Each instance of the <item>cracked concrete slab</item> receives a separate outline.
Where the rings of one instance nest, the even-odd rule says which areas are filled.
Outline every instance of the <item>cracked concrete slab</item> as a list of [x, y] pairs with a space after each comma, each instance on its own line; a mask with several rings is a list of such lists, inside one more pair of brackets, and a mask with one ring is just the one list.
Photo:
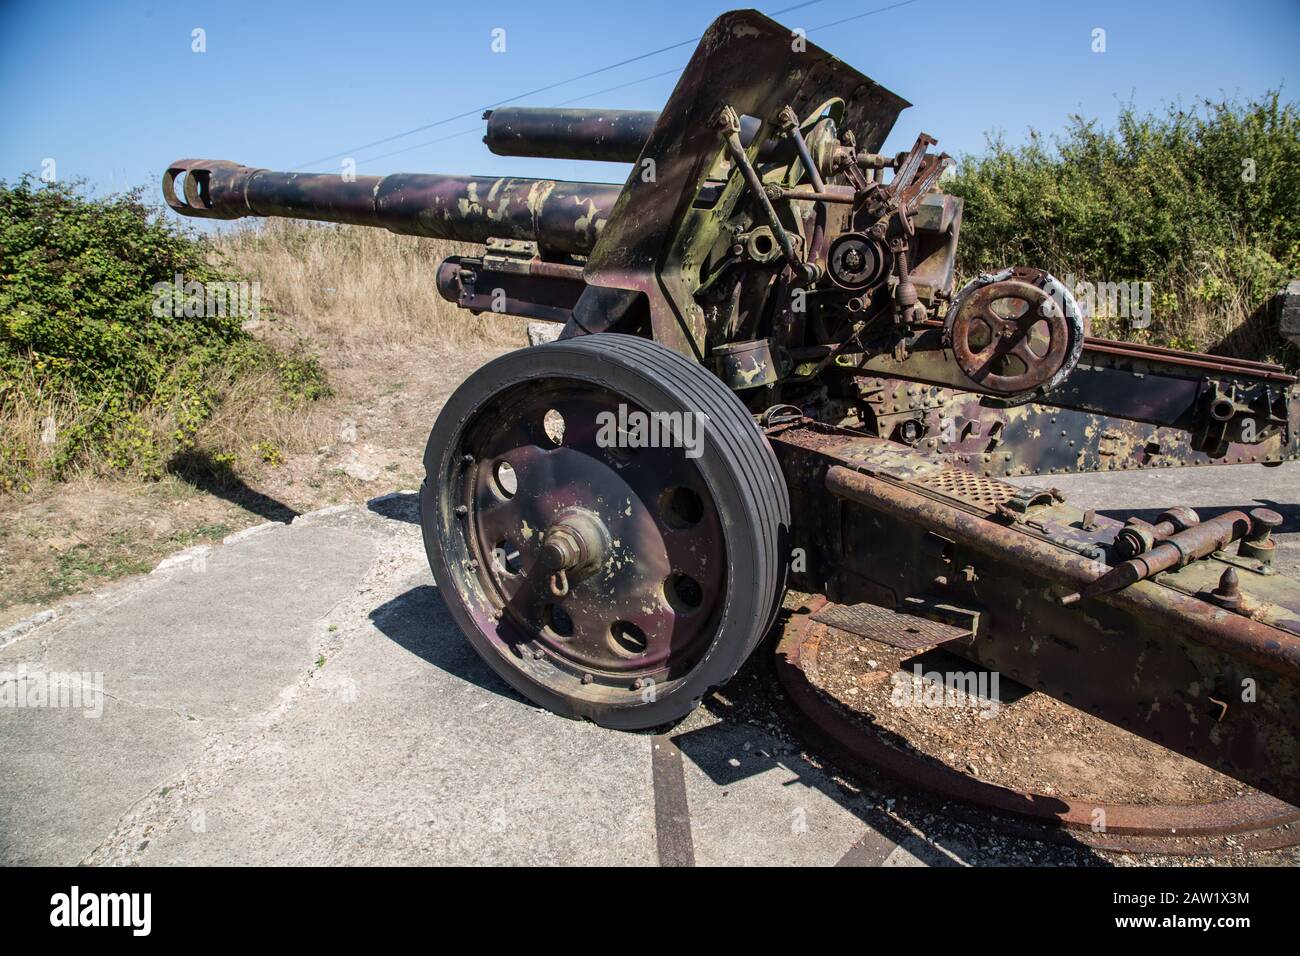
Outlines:
[[76, 708], [23, 708], [4, 711], [0, 719], [0, 865], [76, 864], [93, 851], [123, 815], [185, 769], [204, 750], [203, 733], [176, 715], [106, 697], [100, 718], [89, 718]]
[[[159, 570], [41, 619], [0, 648], [0, 672], [102, 674], [103, 716], [86, 718], [77, 708], [0, 708], [0, 864], [437, 864], [655, 864], [665, 851], [655, 829], [674, 814], [664, 814], [651, 734], [618, 733], [548, 715], [519, 697], [481, 662], [458, 633], [425, 565], [414, 492], [319, 511], [165, 561]], [[733, 699], [774, 692], [753, 674], [727, 688], [728, 707], [706, 706], [667, 732], [680, 754], [679, 807], [686, 829], [675, 845], [698, 864], [952, 865], [982, 858], [984, 843], [1020, 850], [952, 826], [900, 797], [850, 787], [812, 759], [774, 723], [746, 718]], [[1274, 469], [1224, 469], [1054, 478], [1083, 507], [1241, 506], [1243, 488], [1285, 511], [1287, 548], [1295, 547], [1300, 464]]]
[[[0, 669], [102, 671], [109, 704], [97, 722], [59, 710], [0, 715], [0, 796], [8, 838], [0, 847], [2, 862], [119, 864], [658, 863], [650, 735], [617, 733], [550, 715], [522, 699], [483, 664], [459, 635], [426, 567], [412, 493], [319, 511], [216, 547], [172, 557], [156, 572], [21, 637], [0, 655]], [[803, 764], [796, 792], [776, 767], [723, 793], [701, 768], [744, 743], [714, 718], [700, 716], [690, 743], [690, 814], [700, 819], [700, 862], [834, 862], [863, 830], [854, 809], [835, 803], [829, 778]], [[745, 823], [769, 812], [777, 829], [804, 806], [813, 806], [811, 827], [795, 826], [783, 843]], [[703, 749], [695, 743], [712, 722], [716, 740]]]
[[[343, 593], [351, 593], [369, 566], [373, 542], [356, 528], [340, 523], [333, 526], [304, 526], [167, 561], [155, 574], [112, 591], [71, 614], [25, 633], [0, 651], [0, 673], [43, 675], [89, 674], [101, 681], [105, 700], [101, 717], [84, 717], [80, 710], [46, 706], [0, 710], [0, 814], [6, 835], [0, 862], [75, 863], [94, 849], [132, 807], [194, 760], [210, 737], [273, 709], [311, 666], [322, 618]], [[286, 575], [286, 563], [301, 571]]]

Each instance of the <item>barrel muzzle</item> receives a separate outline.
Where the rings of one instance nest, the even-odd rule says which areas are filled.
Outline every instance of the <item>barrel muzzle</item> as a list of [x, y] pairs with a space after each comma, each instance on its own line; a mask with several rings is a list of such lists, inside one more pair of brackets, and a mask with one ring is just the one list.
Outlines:
[[[227, 220], [239, 218], [249, 214], [245, 196], [245, 188], [250, 177], [261, 170], [222, 160], [182, 159], [171, 164], [164, 174], [162, 187], [165, 200], [174, 211], [190, 217]], [[176, 183], [181, 178], [181, 195], [177, 194]]]

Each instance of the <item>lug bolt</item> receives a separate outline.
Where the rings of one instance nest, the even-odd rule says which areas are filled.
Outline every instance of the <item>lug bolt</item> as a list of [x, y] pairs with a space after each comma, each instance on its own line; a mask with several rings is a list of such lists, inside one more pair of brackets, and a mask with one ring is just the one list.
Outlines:
[[1211, 593], [1213, 598], [1218, 604], [1226, 609], [1235, 609], [1239, 607], [1241, 602], [1241, 596], [1237, 572], [1234, 568], [1228, 567], [1221, 576], [1218, 585]]

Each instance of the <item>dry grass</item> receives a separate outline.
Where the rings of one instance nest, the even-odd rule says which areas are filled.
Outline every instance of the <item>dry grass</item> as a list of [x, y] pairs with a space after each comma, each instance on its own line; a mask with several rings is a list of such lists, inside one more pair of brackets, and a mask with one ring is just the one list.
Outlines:
[[[56, 446], [55, 436], [67, 429], [86, 424], [95, 418], [100, 409], [78, 402], [75, 395], [47, 393], [42, 389], [29, 369], [26, 381], [7, 382], [0, 386], [0, 476], [51, 473]], [[0, 494], [7, 490], [0, 480]]]
[[[1277, 363], [1295, 369], [1297, 355], [1274, 328], [1266, 302], [1261, 306], [1249, 283], [1238, 272], [1234, 265], [1248, 254], [1244, 248], [1235, 259], [1202, 257], [1193, 268], [1180, 268], [1151, 290], [1149, 325], [1137, 326], [1122, 308], [1118, 311], [1099, 294], [1090, 318], [1091, 334], [1107, 338]], [[1053, 272], [1059, 279], [1081, 273], [1053, 265]]]
[[404, 351], [415, 344], [444, 350], [487, 342], [516, 345], [520, 340], [520, 319], [487, 315], [474, 317], [439, 297], [435, 285], [436, 266], [447, 255], [472, 253], [477, 248], [438, 240], [398, 235], [381, 229], [348, 226], [308, 225], [282, 220], [270, 220], [221, 234], [212, 245], [217, 256], [236, 271], [260, 280], [263, 306], [278, 315], [308, 321], [291, 323], [323, 353], [332, 349]]

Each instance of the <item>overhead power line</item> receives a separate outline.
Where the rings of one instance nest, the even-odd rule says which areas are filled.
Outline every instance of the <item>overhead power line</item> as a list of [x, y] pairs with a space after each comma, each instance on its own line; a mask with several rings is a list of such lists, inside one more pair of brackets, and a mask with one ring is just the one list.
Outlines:
[[[300, 164], [294, 168], [305, 168], [349, 156], [357, 152], [390, 142], [471, 116], [478, 115], [485, 111], [513, 101], [520, 100], [627, 65], [698, 42], [700, 37], [696, 36], [562, 80], [529, 91], [504, 98], [500, 100], [389, 136]], [[774, 16], [822, 3], [826, 0], [807, 0], [801, 3], [786, 7], [770, 14]], [[431, 141], [435, 143], [466, 134], [462, 132], [445, 138]], [[372, 157], [370, 161], [382, 157]]]
[[[523, 99], [636, 62], [698, 42], [700, 36], [685, 40], [553, 83], [424, 125], [299, 165], [292, 168], [306, 168], [346, 156], [465, 118], [478, 115], [507, 103]], [[364, 159], [369, 163], [421, 149], [477, 132], [481, 127], [477, 126]], [[555, 107], [561, 107], [670, 75], [681, 73], [678, 67], [556, 103]], [[810, 28], [805, 32], [812, 33], [913, 4], [919, 0], [902, 0], [898, 2]], [[774, 11], [769, 15], [776, 16], [821, 3], [826, 0], [807, 0], [803, 2]]]

